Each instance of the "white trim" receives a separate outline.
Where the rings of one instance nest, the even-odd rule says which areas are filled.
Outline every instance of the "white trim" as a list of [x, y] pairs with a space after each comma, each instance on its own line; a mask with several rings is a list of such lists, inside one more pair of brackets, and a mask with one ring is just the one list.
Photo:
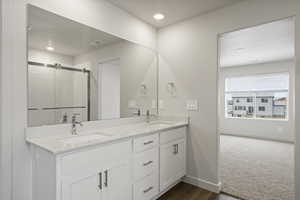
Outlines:
[[159, 199], [159, 198], [169, 191], [183, 180], [181, 179], [180, 179], [176, 181], [175, 182], [165, 189], [163, 191], [159, 192], [159, 194], [154, 197], [153, 200]]
[[[260, 93], [275, 92], [287, 92], [290, 90], [288, 89], [274, 89], [266, 90], [268, 89], [258, 90], [247, 90], [241, 91], [243, 90], [239, 91], [226, 91], [226, 88], [224, 93], [227, 94], [234, 94], [238, 93], [236, 94], [243, 93], [251, 94], [254, 93]], [[243, 97], [246, 98], [247, 98], [247, 96]], [[224, 78], [227, 79], [227, 78], [228, 77]], [[255, 97], [257, 96], [252, 96]], [[259, 95], [258, 97], [260, 97]]]
[[230, 132], [231, 133], [222, 132], [221, 131], [220, 136], [225, 135], [223, 136], [228, 136], [244, 138], [260, 140], [262, 140], [276, 142], [291, 144], [295, 144], [295, 141], [293, 140], [279, 139], [275, 138], [277, 139], [267, 137], [259, 136], [253, 136], [250, 134], [241, 135], [241, 134]]
[[287, 118], [279, 119], [281, 118], [257, 118], [253, 117], [255, 118], [252, 118], [248, 117], [250, 118], [244, 117], [231, 117], [225, 116], [225, 119], [229, 119], [230, 121], [230, 119], [237, 120], [258, 120], [273, 121], [279, 121], [288, 122], [289, 120], [288, 116]]
[[[96, 67], [97, 69], [97, 88], [98, 86], [97, 93], [97, 103], [98, 107], [97, 114], [98, 120], [103, 120], [102, 111], [102, 88], [103, 80], [99, 78], [102, 76], [103, 70], [103, 65], [104, 65], [109, 62], [117, 61], [118, 62], [120, 67], [121, 67], [121, 57], [117, 56], [113, 57], [104, 59], [101, 59], [98, 63]], [[120, 117], [118, 118], [121, 118], [121, 107], [120, 110]], [[119, 100], [121, 101], [121, 99]], [[120, 103], [121, 106], [121, 102]], [[112, 119], [114, 119], [113, 117]]]
[[220, 181], [218, 184], [216, 184], [211, 182], [195, 177], [190, 176], [186, 176], [183, 178], [183, 182], [199, 187], [215, 193], [220, 193], [221, 189], [221, 185], [222, 185]]
[[14, 10], [16, 2], [11, 0], [9, 1], [1, 0], [1, 13], [0, 44], [1, 45], [0, 52], [1, 56], [0, 71], [0, 99], [1, 97], [0, 106], [0, 149], [1, 157], [0, 164], [0, 199], [12, 199], [14, 194], [13, 193], [13, 139], [14, 135], [13, 128], [13, 95], [14, 83], [12, 79], [14, 77], [13, 72], [15, 61], [15, 53], [12, 46], [14, 45], [14, 33], [10, 31], [13, 30], [13, 26], [14, 22], [13, 18], [16, 18]]

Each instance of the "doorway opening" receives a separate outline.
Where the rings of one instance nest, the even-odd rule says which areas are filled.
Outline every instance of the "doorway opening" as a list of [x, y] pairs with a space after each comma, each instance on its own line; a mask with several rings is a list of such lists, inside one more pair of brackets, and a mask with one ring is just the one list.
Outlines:
[[222, 192], [244, 199], [263, 200], [279, 199], [294, 200], [294, 122], [295, 53], [295, 16], [223, 34], [218, 36], [219, 54], [218, 79], [218, 131], [220, 136], [219, 141], [219, 175], [222, 186]]
[[115, 119], [120, 118], [120, 86], [120, 58], [110, 60], [106, 61], [100, 63], [98, 71], [98, 106], [99, 104], [98, 111], [98, 119]]

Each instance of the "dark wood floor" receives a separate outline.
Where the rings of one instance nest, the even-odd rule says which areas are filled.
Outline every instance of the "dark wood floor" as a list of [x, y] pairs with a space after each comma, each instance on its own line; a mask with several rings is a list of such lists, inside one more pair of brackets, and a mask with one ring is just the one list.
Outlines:
[[215, 194], [206, 190], [181, 182], [161, 197], [160, 196], [159, 200], [239, 200], [239, 199], [229, 196], [225, 194]]

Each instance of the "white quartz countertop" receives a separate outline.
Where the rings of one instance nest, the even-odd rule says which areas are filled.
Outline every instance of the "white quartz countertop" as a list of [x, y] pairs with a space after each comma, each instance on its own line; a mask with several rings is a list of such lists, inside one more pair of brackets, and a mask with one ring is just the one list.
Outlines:
[[39, 147], [45, 150], [54, 154], [59, 154], [77, 150], [78, 149], [112, 142], [123, 139], [129, 138], [136, 137], [175, 128], [180, 127], [187, 126], [188, 122], [185, 120], [181, 121], [153, 121], [149, 123], [143, 122], [110, 127], [108, 128], [102, 128], [78, 132], [78, 135], [72, 135], [69, 133], [59, 135], [43, 137], [27, 137], [26, 140], [29, 144]]

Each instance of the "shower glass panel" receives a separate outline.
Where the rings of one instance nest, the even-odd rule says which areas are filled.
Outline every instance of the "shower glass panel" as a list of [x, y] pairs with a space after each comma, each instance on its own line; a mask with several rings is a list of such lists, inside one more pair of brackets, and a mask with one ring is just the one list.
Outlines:
[[78, 120], [86, 121], [88, 117], [88, 72], [76, 71], [31, 64], [29, 64], [29, 69], [28, 73], [29, 79], [29, 110], [28, 108], [29, 116], [29, 125], [34, 126], [47, 125], [65, 123], [70, 123], [72, 115], [76, 114]]

